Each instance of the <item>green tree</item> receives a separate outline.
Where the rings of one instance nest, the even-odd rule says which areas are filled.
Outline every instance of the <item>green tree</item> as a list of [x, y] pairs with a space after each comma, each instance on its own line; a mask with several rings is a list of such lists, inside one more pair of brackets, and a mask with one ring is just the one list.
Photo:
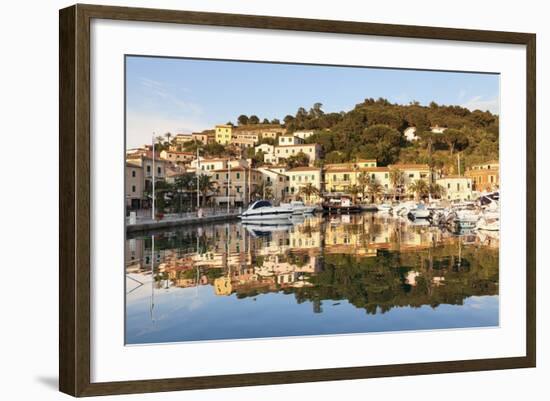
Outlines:
[[450, 129], [445, 130], [442, 136], [442, 141], [448, 146], [450, 153], [451, 158], [455, 150], [463, 150], [467, 147], [469, 143], [467, 138], [465, 134], [461, 131], [456, 129], [448, 128]]
[[316, 187], [311, 183], [308, 183], [303, 186], [302, 186], [298, 192], [299, 194], [304, 196], [306, 199], [306, 201], [308, 204], [312, 196], [318, 196], [320, 193], [319, 189]]
[[378, 201], [380, 197], [383, 193], [383, 188], [381, 184], [373, 180], [371, 180], [368, 186], [368, 194], [370, 195], [371, 199], [371, 203], [374, 203]]
[[358, 194], [362, 193], [363, 190], [362, 189], [359, 185], [355, 184], [357, 185], [352, 185], [346, 188], [346, 193], [350, 195], [352, 198], [353, 205], [354, 204], [356, 204]]
[[429, 189], [428, 190], [430, 195], [434, 198], [441, 198], [441, 197], [444, 193], [444, 188], [440, 185], [436, 183], [433, 183], [429, 185]]
[[357, 184], [359, 187], [361, 192], [362, 200], [365, 201], [366, 195], [368, 193], [368, 189], [372, 181], [370, 174], [367, 172], [361, 172], [357, 177]]
[[309, 158], [305, 153], [301, 152], [298, 153], [287, 158], [286, 161], [288, 168], [292, 169], [292, 168], [308, 166], [309, 164]]
[[204, 206], [206, 202], [206, 198], [209, 192], [214, 192], [215, 186], [213, 182], [211, 181], [211, 177], [205, 174], [201, 174], [199, 177], [199, 190], [202, 197], [202, 205]]
[[247, 115], [242, 114], [242, 115], [239, 116], [237, 120], [239, 125], [247, 125], [249, 121], [249, 119]]
[[427, 197], [429, 194], [429, 186], [425, 181], [421, 179], [418, 179], [409, 185], [408, 190], [410, 193], [414, 195], [416, 200], [418, 201], [419, 199]]
[[401, 194], [403, 188], [404, 180], [403, 172], [397, 168], [391, 168], [389, 172], [389, 178], [393, 188], [394, 188], [394, 198], [396, 201], [398, 193], [399, 194]]
[[259, 120], [258, 116], [254, 115], [251, 115], [248, 120], [248, 123], [251, 124], [259, 124]]

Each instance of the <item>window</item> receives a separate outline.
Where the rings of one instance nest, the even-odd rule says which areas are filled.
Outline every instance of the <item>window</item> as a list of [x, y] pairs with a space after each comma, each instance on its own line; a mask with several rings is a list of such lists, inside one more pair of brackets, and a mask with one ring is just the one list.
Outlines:
[[240, 179], [240, 173], [236, 173], [236, 178], [239, 179]]
[[292, 176], [292, 181], [295, 181], [296, 177], [297, 176]]
[[460, 191], [460, 185], [461, 184], [457, 183], [457, 189], [456, 187], [457, 191]]
[[411, 173], [407, 176], [409, 176], [409, 178], [414, 178], [414, 173]]
[[148, 165], [146, 170], [148, 174], [149, 173], [151, 172], [151, 166]]
[[349, 174], [344, 174], [343, 177], [344, 181], [349, 181]]
[[132, 177], [136, 177], [136, 173], [135, 170], [132, 170]]
[[134, 185], [132, 185], [132, 192], [135, 193], [136, 191], [136, 186]]
[[217, 181], [218, 179], [219, 181], [219, 175], [217, 172], [215, 176]]
[[451, 184], [449, 182], [447, 185], [448, 190], [449, 189], [451, 188]]
[[312, 182], [313, 181], [314, 181], [315, 178], [313, 174], [311, 177]]
[[161, 167], [158, 167], [157, 170], [157, 175], [161, 175]]

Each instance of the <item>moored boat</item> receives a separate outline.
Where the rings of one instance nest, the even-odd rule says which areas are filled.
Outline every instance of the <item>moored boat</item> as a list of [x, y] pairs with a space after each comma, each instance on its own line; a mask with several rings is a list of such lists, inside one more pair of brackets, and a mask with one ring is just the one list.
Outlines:
[[240, 215], [240, 218], [244, 221], [260, 220], [258, 221], [274, 219], [276, 220], [285, 219], [289, 219], [293, 213], [293, 209], [289, 207], [285, 206], [273, 206], [269, 201], [263, 200], [259, 200], [252, 203], [247, 210]]
[[280, 206], [287, 207], [291, 208], [293, 210], [293, 214], [310, 214], [314, 213], [317, 207], [316, 205], [312, 206], [304, 204], [304, 202], [300, 201], [292, 201], [289, 203], [281, 203]]

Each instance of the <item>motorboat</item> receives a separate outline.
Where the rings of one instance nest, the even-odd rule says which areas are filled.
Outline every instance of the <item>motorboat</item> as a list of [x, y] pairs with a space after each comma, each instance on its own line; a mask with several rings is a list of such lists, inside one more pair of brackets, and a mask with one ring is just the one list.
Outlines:
[[263, 237], [270, 236], [272, 233], [288, 231], [293, 225], [291, 221], [287, 218], [285, 219], [271, 219], [264, 221], [243, 221], [243, 225], [250, 234], [255, 238], [259, 237]]
[[424, 204], [419, 204], [415, 206], [417, 207], [416, 208], [412, 209], [408, 212], [407, 217], [411, 220], [424, 219], [428, 219], [430, 216], [430, 210], [428, 210]]
[[293, 213], [293, 209], [288, 206], [273, 206], [269, 201], [265, 200], [259, 200], [254, 202], [249, 206], [247, 210], [240, 215], [240, 218], [244, 221], [257, 221], [289, 219]]
[[293, 211], [293, 214], [297, 215], [304, 214], [313, 214], [318, 206], [313, 206], [305, 205], [303, 201], [299, 201], [295, 200], [296, 201], [292, 201], [289, 203], [281, 203], [280, 206], [290, 207]]
[[476, 225], [477, 230], [490, 231], [499, 231], [500, 229], [500, 222], [499, 217], [498, 217], [494, 215], [489, 216], [487, 215], [483, 215], [479, 220]]
[[400, 217], [407, 216], [407, 215], [411, 210], [416, 208], [416, 203], [412, 201], [405, 201], [407, 202], [402, 202], [392, 208], [392, 213], [394, 217]]
[[389, 204], [379, 204], [381, 205], [377, 205], [377, 211], [380, 212], [385, 213], [389, 213], [391, 212], [393, 207]]
[[361, 207], [351, 202], [351, 198], [344, 196], [337, 198], [332, 198], [327, 202], [323, 203], [323, 211], [330, 213], [356, 213], [361, 212]]

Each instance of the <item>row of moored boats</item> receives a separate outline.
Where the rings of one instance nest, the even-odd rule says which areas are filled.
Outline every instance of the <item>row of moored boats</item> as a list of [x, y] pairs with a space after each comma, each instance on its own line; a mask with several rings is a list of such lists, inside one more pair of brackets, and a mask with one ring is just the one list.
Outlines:
[[[444, 203], [439, 201], [427, 203], [419, 203], [412, 201], [408, 201], [391, 204], [383, 204], [375, 206], [378, 212], [397, 218], [403, 218], [420, 225], [447, 226], [455, 231], [472, 230], [500, 231], [499, 192], [494, 192], [480, 196], [476, 201], [453, 203]], [[294, 216], [313, 214], [318, 208], [314, 205], [307, 205], [300, 201], [293, 201], [289, 203], [282, 203], [278, 206], [273, 206], [268, 200], [258, 200], [251, 204], [248, 209], [241, 214], [241, 219], [245, 222], [264, 223], [268, 225], [270, 221], [290, 219]], [[360, 211], [360, 207], [344, 209], [342, 205], [334, 205], [330, 204], [329, 209], [323, 204], [323, 210], [330, 212], [337, 211], [338, 213]]]

